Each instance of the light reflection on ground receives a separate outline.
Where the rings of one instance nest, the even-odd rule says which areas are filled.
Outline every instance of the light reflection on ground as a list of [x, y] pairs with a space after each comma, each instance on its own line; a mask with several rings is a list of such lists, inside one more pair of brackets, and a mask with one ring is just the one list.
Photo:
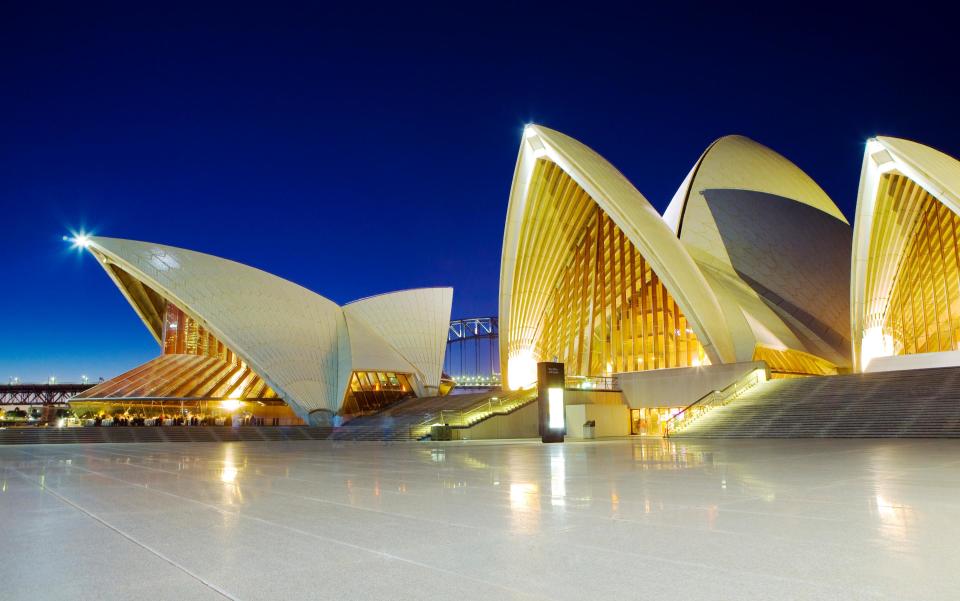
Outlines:
[[[184, 444], [0, 447], [0, 571], [4, 599], [63, 598], [224, 598], [216, 590], [238, 599], [281, 595], [288, 598], [431, 598], [441, 590], [424, 584], [463, 578], [457, 599], [552, 598], [820, 599], [825, 598], [951, 599], [959, 589], [957, 540], [960, 528], [960, 441], [847, 441], [835, 440], [681, 441], [631, 439], [550, 445], [531, 442], [407, 444], [329, 443]], [[30, 563], [36, 577], [24, 581], [8, 568], [41, 555], [49, 560]], [[362, 578], [322, 578], [329, 573], [367, 574]], [[49, 558], [51, 548], [70, 562]]]

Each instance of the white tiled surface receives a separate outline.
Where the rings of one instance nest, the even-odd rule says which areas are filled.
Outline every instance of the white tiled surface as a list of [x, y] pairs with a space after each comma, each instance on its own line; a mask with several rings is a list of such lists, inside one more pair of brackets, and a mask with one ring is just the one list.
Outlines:
[[[736, 361], [751, 361], [757, 344], [802, 351], [825, 358], [841, 367], [849, 366], [849, 341], [833, 341], [835, 334], [848, 335], [850, 309], [846, 300], [849, 295], [851, 230], [844, 216], [827, 194], [804, 171], [776, 151], [748, 138], [736, 135], [722, 137], [709, 146], [682, 184], [663, 216], [673, 232], [679, 231], [683, 247], [696, 260], [725, 311], [727, 326], [737, 346]], [[762, 291], [743, 276], [747, 276], [787, 302], [776, 302], [809, 330], [801, 332], [760, 297]], [[833, 328], [832, 336], [822, 336], [824, 324]]]
[[[448, 331], [450, 325], [453, 289], [436, 287], [406, 290], [373, 296], [347, 304], [343, 309], [348, 318], [355, 317], [364, 321], [394, 349], [417, 368], [423, 376], [426, 385], [435, 389], [439, 386], [444, 360]], [[353, 360], [355, 368], [362, 367], [356, 355]]]
[[786, 441], [684, 442], [621, 440], [546, 446], [531, 442], [418, 444], [334, 443], [183, 444], [0, 447], [0, 595], [1, 599], [459, 599], [956, 599], [960, 590], [960, 441]]
[[[427, 385], [437, 388], [442, 370], [453, 293], [452, 288], [431, 288], [400, 291], [357, 301], [342, 309], [331, 301], [299, 285], [247, 265], [190, 250], [144, 242], [104, 237], [91, 237], [91, 249], [101, 261], [105, 257], [170, 300], [200, 322], [252, 367], [305, 421], [314, 410], [336, 411], [340, 408], [352, 369], [412, 372], [411, 364], [419, 369]], [[365, 322], [369, 328], [354, 323], [350, 325], [349, 340], [344, 310], [355, 319]]]
[[105, 256], [198, 319], [226, 345], [242, 358], [305, 420], [310, 411], [319, 409], [337, 411], [344, 391], [338, 387], [338, 330], [343, 320], [342, 311], [335, 303], [303, 287], [258, 269], [229, 260], [185, 249], [137, 241], [93, 236], [90, 250]]

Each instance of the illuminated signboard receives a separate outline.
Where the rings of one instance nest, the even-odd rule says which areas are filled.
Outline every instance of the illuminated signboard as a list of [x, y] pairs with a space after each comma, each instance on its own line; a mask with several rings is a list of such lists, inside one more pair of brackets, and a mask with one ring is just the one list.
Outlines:
[[537, 364], [538, 381], [539, 431], [543, 442], [563, 442], [566, 431], [564, 395], [564, 365], [560, 363], [543, 362]]

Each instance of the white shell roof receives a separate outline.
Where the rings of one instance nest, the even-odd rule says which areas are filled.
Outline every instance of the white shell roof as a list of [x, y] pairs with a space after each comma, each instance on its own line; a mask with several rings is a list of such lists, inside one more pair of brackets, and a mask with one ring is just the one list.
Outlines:
[[792, 199], [820, 210], [846, 223], [846, 218], [817, 183], [793, 163], [775, 151], [744, 136], [732, 135], [719, 138], [707, 148], [692, 168], [665, 211], [663, 218], [674, 232], [681, 232], [681, 220], [683, 229], [699, 227], [696, 222], [709, 218], [701, 212], [700, 202], [702, 191], [708, 189], [736, 189], [757, 191]]
[[401, 355], [415, 367], [427, 387], [438, 388], [443, 367], [454, 289], [447, 287], [404, 290], [370, 297], [349, 303], [342, 308], [348, 319], [355, 316], [368, 324]]
[[[610, 217], [650, 263], [679, 304], [714, 363], [752, 360], [756, 344], [811, 353], [841, 366], [848, 364], [847, 297], [850, 227], [836, 205], [811, 178], [785, 158], [766, 147], [741, 136], [728, 136], [717, 141], [696, 161], [663, 218], [619, 171], [586, 146], [558, 132], [537, 125], [526, 128], [513, 181], [505, 230], [501, 274], [500, 322], [502, 355], [507, 346], [503, 333], [511, 331], [508, 323], [521, 226], [534, 164], [539, 159], [551, 160], [573, 178]], [[767, 230], [757, 232], [750, 216], [763, 212]], [[826, 288], [825, 292], [840, 299], [833, 307], [815, 295]], [[713, 213], [705, 195], [717, 197]], [[826, 263], [816, 256], [819, 250], [830, 256]]]
[[588, 193], [637, 248], [661, 279], [689, 321], [703, 347], [714, 362], [729, 362], [734, 360], [734, 350], [719, 303], [700, 271], [656, 210], [638, 190], [614, 167], [601, 156], [580, 142], [561, 133], [539, 125], [530, 125], [525, 130], [512, 185], [505, 228], [501, 265], [499, 314], [501, 338], [501, 358], [506, 356], [506, 333], [510, 331], [508, 322], [521, 225], [528, 196], [531, 176], [536, 161], [541, 157], [554, 162]]
[[955, 208], [960, 205], [960, 161], [944, 153], [925, 145], [905, 139], [891, 137], [879, 136], [872, 140], [886, 149], [894, 155], [895, 160], [923, 174], [924, 188], [947, 204], [952, 204]]
[[[866, 142], [858, 194], [853, 241], [851, 280], [851, 323], [854, 360], [860, 370], [860, 346], [864, 331], [867, 306], [871, 301], [866, 290], [867, 270], [873, 234], [879, 180], [884, 174], [892, 172], [900, 173], [918, 184], [956, 214], [960, 215], [960, 161], [926, 145], [900, 138], [879, 136]], [[897, 256], [888, 256], [883, 260], [896, 264], [900, 257], [905, 239], [900, 242], [882, 245]], [[899, 230], [896, 235], [903, 235], [905, 231]], [[891, 279], [886, 284], [893, 284]]]
[[[312, 411], [337, 411], [343, 399], [354, 356], [366, 362], [386, 357], [391, 365], [361, 367], [408, 371], [413, 362], [399, 355], [397, 347], [379, 335], [379, 321], [353, 327], [358, 340], [352, 341], [343, 309], [335, 303], [301, 286], [258, 269], [219, 257], [170, 246], [97, 236], [90, 238], [89, 250], [104, 264], [113, 263], [171, 301], [210, 331], [254, 370], [305, 420]], [[400, 304], [389, 314], [392, 321], [407, 319], [419, 324], [423, 321], [412, 306]], [[445, 349], [446, 330], [436, 333], [434, 327], [424, 338], [434, 335], [434, 345]], [[376, 312], [351, 311], [351, 319], [359, 321], [377, 317]], [[442, 302], [433, 307], [432, 320], [441, 313]], [[442, 289], [446, 298], [452, 298], [452, 289]], [[439, 381], [443, 350], [435, 378]], [[449, 322], [450, 302], [446, 303], [446, 318]]]
[[[751, 360], [755, 344], [806, 351], [844, 367], [849, 364], [848, 279], [851, 232], [848, 222], [827, 194], [802, 170], [778, 153], [743, 136], [726, 136], [712, 143], [690, 171], [665, 212], [664, 219], [701, 269], [717, 276], [708, 278], [726, 311], [731, 334], [737, 345], [737, 361]], [[776, 344], [766, 340], [757, 331], [778, 332]], [[722, 288], [736, 285], [737, 293]]]

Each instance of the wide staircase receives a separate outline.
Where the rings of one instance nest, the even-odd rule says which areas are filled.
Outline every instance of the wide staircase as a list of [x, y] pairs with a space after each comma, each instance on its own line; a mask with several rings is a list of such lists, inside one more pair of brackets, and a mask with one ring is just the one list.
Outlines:
[[960, 367], [789, 379], [776, 379], [754, 385], [733, 401], [709, 410], [669, 435], [673, 438], [684, 438], [899, 437], [960, 437]]
[[15, 427], [0, 429], [0, 444], [57, 444], [80, 443], [152, 443], [175, 442], [244, 442], [322, 440], [331, 437], [332, 428], [296, 426], [255, 427], [203, 426], [147, 426], [143, 427], [127, 426], [109, 426], [105, 427], [72, 427], [66, 428], [44, 427]]
[[432, 426], [440, 424], [449, 426], [454, 429], [467, 429], [494, 416], [508, 414], [536, 400], [536, 389], [507, 392], [496, 390], [477, 393], [448, 395], [440, 397], [428, 397], [405, 400], [375, 414], [354, 418], [335, 430], [332, 436], [333, 440], [421, 440], [430, 437]]

